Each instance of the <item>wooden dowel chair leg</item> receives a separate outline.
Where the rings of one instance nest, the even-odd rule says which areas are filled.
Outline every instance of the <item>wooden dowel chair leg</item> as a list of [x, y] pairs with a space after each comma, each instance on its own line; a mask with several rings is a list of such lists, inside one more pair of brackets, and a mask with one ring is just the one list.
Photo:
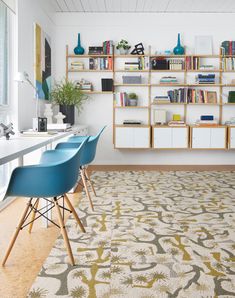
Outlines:
[[76, 211], [73, 206], [66, 194], [65, 193], [64, 197], [67, 204], [69, 208], [72, 212], [74, 217], [76, 220], [82, 231], [83, 232], [85, 233], [86, 232], [84, 227], [77, 214]]
[[25, 218], [27, 215], [29, 208], [30, 208], [32, 199], [28, 202], [28, 203], [19, 222], [18, 226], [13, 236], [8, 248], [5, 256], [2, 262], [2, 266], [4, 266], [9, 256], [14, 245], [19, 233], [24, 222]]
[[[29, 226], [29, 233], [31, 233], [33, 227], [34, 221], [36, 215], [36, 211], [34, 209], [32, 212], [31, 222], [32, 221], [30, 225]], [[37, 197], [36, 202], [34, 208], [37, 210], [39, 202], [39, 200]]]
[[87, 198], [88, 198], [91, 206], [92, 211], [94, 211], [93, 203], [92, 202], [89, 191], [88, 190], [88, 189], [85, 176], [83, 171], [82, 169], [80, 170], [81, 176], [85, 190]]
[[94, 188], [93, 184], [91, 180], [90, 175], [89, 176], [87, 171], [85, 167], [84, 169], [85, 175], [87, 178], [91, 187], [93, 192], [96, 197], [97, 197], [96, 192]]
[[65, 226], [61, 213], [59, 205], [55, 197], [54, 200], [57, 212], [59, 223], [61, 231], [65, 244], [72, 266], [73, 265], [74, 267], [75, 263], [73, 255], [70, 244], [68, 236], [66, 231]]

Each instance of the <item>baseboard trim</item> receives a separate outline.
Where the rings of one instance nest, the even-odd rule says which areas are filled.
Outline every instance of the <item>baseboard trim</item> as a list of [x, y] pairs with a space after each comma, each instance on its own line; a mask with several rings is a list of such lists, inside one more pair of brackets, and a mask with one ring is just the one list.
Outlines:
[[235, 171], [235, 165], [90, 165], [89, 167], [89, 171], [128, 171], [132, 170], [139, 171]]

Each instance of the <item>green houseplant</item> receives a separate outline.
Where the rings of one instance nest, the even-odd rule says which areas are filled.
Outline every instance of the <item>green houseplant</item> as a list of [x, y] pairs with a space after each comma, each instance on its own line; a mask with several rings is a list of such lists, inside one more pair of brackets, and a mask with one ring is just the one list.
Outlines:
[[131, 48], [131, 47], [126, 40], [123, 39], [117, 44], [116, 49], [118, 49], [120, 53], [121, 54], [127, 54], [129, 49]]
[[88, 99], [88, 96], [82, 92], [82, 90], [73, 82], [65, 79], [63, 80], [55, 83], [50, 94], [50, 98], [54, 104], [55, 104], [59, 105], [60, 109], [60, 113], [61, 111], [66, 117], [65, 119], [66, 123], [70, 123], [72, 126], [74, 123], [74, 107], [76, 107], [78, 113], [81, 111], [83, 103]]
[[138, 97], [136, 93], [129, 93], [128, 96], [128, 102], [129, 106], [137, 106], [138, 101]]

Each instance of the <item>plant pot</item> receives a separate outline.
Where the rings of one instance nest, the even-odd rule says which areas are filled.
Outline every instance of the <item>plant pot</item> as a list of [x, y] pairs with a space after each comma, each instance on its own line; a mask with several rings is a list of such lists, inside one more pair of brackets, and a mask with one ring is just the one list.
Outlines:
[[74, 105], [60, 105], [60, 112], [66, 116], [67, 117], [63, 120], [64, 122], [65, 123], [70, 123], [72, 126], [74, 123]]
[[129, 106], [137, 106], [138, 100], [139, 99], [128, 99], [128, 102]]
[[119, 51], [120, 55], [124, 55], [128, 54], [128, 49], [120, 48], [119, 47]]

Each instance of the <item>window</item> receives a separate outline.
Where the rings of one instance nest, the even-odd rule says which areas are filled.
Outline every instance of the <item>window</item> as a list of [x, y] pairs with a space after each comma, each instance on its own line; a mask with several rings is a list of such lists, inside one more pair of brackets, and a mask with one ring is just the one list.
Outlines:
[[8, 105], [8, 91], [9, 65], [9, 57], [8, 53], [9, 49], [9, 15], [7, 7], [0, 1], [0, 107]]

